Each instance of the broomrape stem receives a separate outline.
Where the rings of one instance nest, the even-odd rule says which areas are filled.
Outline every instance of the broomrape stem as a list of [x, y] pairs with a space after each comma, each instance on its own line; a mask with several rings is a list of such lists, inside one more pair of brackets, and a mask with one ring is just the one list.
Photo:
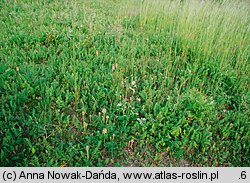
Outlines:
[[86, 146], [87, 158], [89, 161], [89, 146]]

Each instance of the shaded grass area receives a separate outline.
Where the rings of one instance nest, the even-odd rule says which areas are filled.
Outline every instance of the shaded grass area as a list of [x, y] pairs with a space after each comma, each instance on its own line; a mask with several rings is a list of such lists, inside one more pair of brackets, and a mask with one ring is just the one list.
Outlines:
[[[0, 25], [1, 34], [0, 47], [0, 102], [1, 106], [0, 119], [1, 166], [132, 166], [184, 166], [183, 162], [196, 166], [250, 166], [249, 145], [249, 105], [250, 5], [246, 2], [223, 1], [219, 3], [212, 1], [201, 2], [196, 0], [190, 1], [117, 1], [113, 0], [105, 1], [33, 1], [28, 0], [19, 2], [0, 1], [1, 12]], [[86, 145], [90, 149], [86, 153]]]

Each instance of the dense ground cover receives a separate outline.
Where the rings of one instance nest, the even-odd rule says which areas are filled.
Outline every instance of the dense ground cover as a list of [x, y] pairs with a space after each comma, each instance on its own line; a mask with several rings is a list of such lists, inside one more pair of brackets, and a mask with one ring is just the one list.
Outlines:
[[0, 0], [0, 7], [0, 153], [0, 166], [181, 166], [185, 164], [204, 166], [250, 166], [249, 94], [250, 30], [250, 4], [246, 1], [201, 1], [197, 0], [177, 1], [96, 0], [76, 0], [10, 1]]

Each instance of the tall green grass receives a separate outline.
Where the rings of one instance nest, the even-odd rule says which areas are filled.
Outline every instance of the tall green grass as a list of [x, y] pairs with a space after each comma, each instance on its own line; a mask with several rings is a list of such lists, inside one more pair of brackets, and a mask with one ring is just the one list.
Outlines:
[[34, 1], [27, 0], [23, 1], [0, 1], [0, 29], [1, 35], [0, 50], [0, 126], [1, 166], [8, 166], [172, 166], [181, 166], [184, 159], [194, 166], [250, 166], [249, 93], [250, 29], [250, 4], [246, 1], [205, 1], [193, 0], [175, 1], [131, 0], [117, 1], [113, 0], [77, 1]]

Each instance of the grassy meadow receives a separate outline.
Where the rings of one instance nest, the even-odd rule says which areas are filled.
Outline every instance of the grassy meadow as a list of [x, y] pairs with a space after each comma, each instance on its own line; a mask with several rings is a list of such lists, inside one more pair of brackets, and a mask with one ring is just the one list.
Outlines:
[[246, 0], [181, 0], [33, 0], [0, 0], [0, 166], [7, 166], [214, 166], [250, 166], [250, 2]]

